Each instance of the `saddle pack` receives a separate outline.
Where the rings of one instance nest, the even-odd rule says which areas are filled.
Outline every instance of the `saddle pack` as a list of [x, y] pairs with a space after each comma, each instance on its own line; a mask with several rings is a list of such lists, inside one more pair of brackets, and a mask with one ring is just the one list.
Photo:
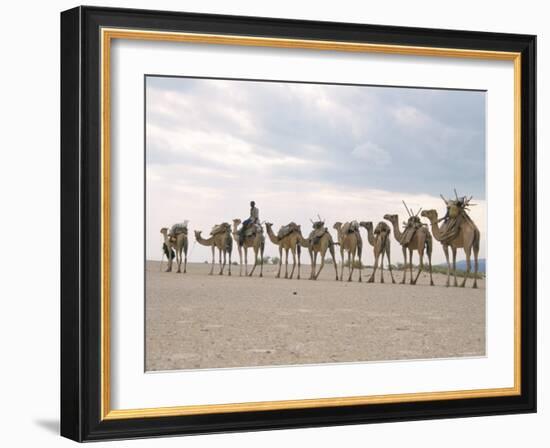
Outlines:
[[213, 236], [219, 234], [219, 233], [230, 232], [231, 228], [230, 224], [226, 222], [222, 223], [214, 226], [209, 234]]

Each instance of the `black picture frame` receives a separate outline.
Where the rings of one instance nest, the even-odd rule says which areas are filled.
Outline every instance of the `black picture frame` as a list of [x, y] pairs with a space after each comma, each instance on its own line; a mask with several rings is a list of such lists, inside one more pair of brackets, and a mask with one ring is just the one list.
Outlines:
[[[416, 28], [173, 12], [91, 7], [77, 7], [61, 14], [61, 435], [79, 441], [306, 427], [536, 412], [536, 303], [537, 265], [536, 242], [536, 36], [526, 35]], [[521, 53], [521, 319], [521, 394], [513, 396], [279, 410], [107, 420], [101, 420], [100, 338], [101, 334], [101, 257], [100, 112], [100, 31], [103, 27], [314, 40], [319, 40], [515, 52]]]

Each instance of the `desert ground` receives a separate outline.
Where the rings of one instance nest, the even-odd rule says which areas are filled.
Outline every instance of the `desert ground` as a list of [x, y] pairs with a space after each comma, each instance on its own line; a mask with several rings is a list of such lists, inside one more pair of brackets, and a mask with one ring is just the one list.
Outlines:
[[[422, 274], [416, 286], [392, 284], [385, 269], [386, 284], [366, 284], [372, 270], [363, 268], [363, 283], [334, 282], [334, 267], [327, 264], [317, 282], [308, 280], [310, 265], [302, 265], [302, 280], [275, 279], [277, 266], [264, 265], [264, 277], [239, 277], [239, 266], [232, 266], [232, 276], [208, 275], [210, 264], [189, 263], [186, 274], [160, 272], [159, 262], [149, 260], [146, 264], [146, 371], [284, 365], [480, 356], [485, 355], [485, 280], [477, 281], [480, 289], [445, 287], [445, 275], [433, 274], [436, 286], [430, 287], [428, 274]], [[395, 271], [396, 282], [401, 281], [402, 271]]]

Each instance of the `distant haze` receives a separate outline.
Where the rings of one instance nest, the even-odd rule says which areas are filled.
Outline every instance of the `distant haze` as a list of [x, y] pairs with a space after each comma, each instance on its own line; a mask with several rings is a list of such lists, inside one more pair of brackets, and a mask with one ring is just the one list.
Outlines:
[[[262, 221], [274, 222], [275, 231], [290, 220], [301, 224], [304, 235], [309, 233], [311, 220], [320, 215], [335, 236], [332, 226], [335, 221], [361, 220], [379, 222], [385, 213], [398, 213], [402, 222], [407, 216], [401, 200], [415, 210], [434, 208], [442, 215], [445, 207], [438, 194], [453, 197], [455, 187], [460, 195], [474, 195], [471, 215], [481, 231], [480, 258], [485, 258], [486, 211], [485, 192], [485, 92], [382, 87], [155, 77], [146, 78], [146, 255], [148, 259], [160, 259], [162, 239], [159, 230], [186, 219], [190, 221], [190, 261], [202, 262], [211, 258], [210, 249], [194, 243], [193, 230], [200, 229], [206, 237], [214, 224], [248, 216], [250, 199], [256, 201]], [[402, 262], [402, 252], [392, 236], [392, 263]], [[441, 247], [437, 241], [434, 245], [433, 263], [445, 261]], [[363, 263], [372, 264], [372, 251], [363, 232], [365, 243]], [[267, 241], [265, 255], [277, 256], [277, 248]], [[232, 260], [239, 260], [235, 249]], [[305, 264], [309, 263], [307, 255], [302, 257]]]

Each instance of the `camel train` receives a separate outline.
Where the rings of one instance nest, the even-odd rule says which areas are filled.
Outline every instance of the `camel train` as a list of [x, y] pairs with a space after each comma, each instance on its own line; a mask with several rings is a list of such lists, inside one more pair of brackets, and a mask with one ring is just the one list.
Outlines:
[[[210, 275], [214, 273], [216, 261], [216, 248], [218, 252], [219, 275], [223, 275], [227, 265], [227, 275], [231, 275], [233, 244], [236, 244], [239, 255], [239, 275], [252, 276], [259, 264], [259, 277], [263, 276], [265, 238], [263, 226], [271, 243], [278, 247], [279, 257], [276, 278], [281, 278], [283, 258], [285, 265], [284, 279], [301, 278], [301, 249], [307, 249], [311, 263], [309, 280], [317, 280], [325, 264], [328, 251], [336, 280], [344, 281], [344, 266], [348, 267], [347, 282], [352, 281], [354, 272], [358, 271], [358, 282], [362, 282], [362, 256], [363, 244], [360, 227], [367, 231], [367, 240], [373, 251], [374, 259], [373, 271], [367, 282], [374, 283], [376, 272], [380, 268], [380, 283], [384, 283], [384, 257], [386, 260], [392, 283], [396, 283], [391, 265], [390, 240], [392, 231], [403, 252], [403, 275], [400, 284], [406, 284], [408, 271], [410, 285], [415, 285], [421, 273], [426, 270], [423, 255], [427, 256], [430, 285], [433, 286], [432, 265], [433, 237], [441, 244], [446, 258], [447, 266], [446, 286], [451, 286], [451, 272], [454, 279], [453, 286], [458, 286], [456, 271], [456, 257], [458, 249], [462, 249], [466, 257], [466, 271], [459, 286], [464, 288], [471, 272], [471, 258], [473, 254], [473, 288], [477, 288], [478, 260], [480, 241], [479, 229], [469, 215], [472, 197], [458, 197], [455, 190], [455, 199], [448, 199], [440, 195], [445, 204], [445, 215], [439, 219], [437, 211], [419, 209], [416, 213], [403, 202], [408, 217], [401, 228], [398, 214], [386, 214], [375, 228], [372, 221], [335, 222], [333, 226], [337, 236], [335, 241], [320, 215], [317, 221], [311, 220], [312, 228], [306, 239], [303, 235], [300, 225], [292, 222], [280, 227], [276, 234], [273, 230], [273, 222], [256, 223], [247, 228], [243, 226], [240, 219], [234, 219], [232, 223], [224, 222], [213, 227], [208, 238], [203, 238], [201, 231], [195, 230], [195, 241], [201, 245], [211, 247], [212, 257]], [[163, 227], [160, 231], [163, 236], [163, 254], [168, 260], [167, 272], [171, 272], [175, 258], [179, 274], [183, 263], [183, 273], [187, 272], [188, 233], [188, 222], [174, 224], [170, 229]], [[413, 252], [418, 254], [419, 263], [417, 273], [413, 274]], [[248, 270], [248, 249], [252, 249], [254, 260], [252, 270]], [[340, 253], [340, 273], [336, 260], [336, 245]], [[426, 218], [431, 226], [431, 233], [427, 224], [421, 222], [421, 217]], [[291, 256], [292, 267], [289, 274], [289, 256]], [[452, 269], [449, 255], [449, 247], [452, 255]]]

